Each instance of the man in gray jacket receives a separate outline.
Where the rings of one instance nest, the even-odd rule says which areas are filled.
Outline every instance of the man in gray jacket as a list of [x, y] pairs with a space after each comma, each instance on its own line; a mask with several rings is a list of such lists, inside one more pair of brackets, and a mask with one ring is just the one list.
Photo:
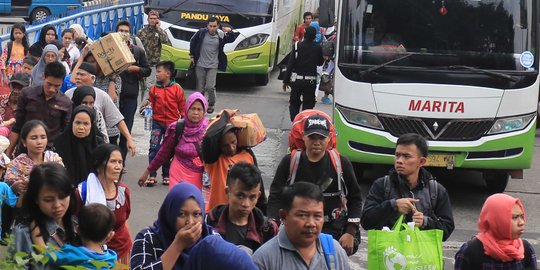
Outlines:
[[331, 243], [335, 251], [332, 260], [326, 261], [323, 250], [330, 250], [322, 246], [329, 243], [320, 241], [320, 236], [324, 222], [323, 194], [318, 186], [308, 182], [295, 182], [294, 184], [285, 187], [281, 196], [282, 205], [279, 211], [279, 215], [283, 225], [276, 236], [262, 246], [254, 253], [253, 258], [256, 265], [262, 270], [301, 269], [337, 269], [346, 270], [350, 269], [348, 258], [346, 253], [337, 240], [331, 239]]

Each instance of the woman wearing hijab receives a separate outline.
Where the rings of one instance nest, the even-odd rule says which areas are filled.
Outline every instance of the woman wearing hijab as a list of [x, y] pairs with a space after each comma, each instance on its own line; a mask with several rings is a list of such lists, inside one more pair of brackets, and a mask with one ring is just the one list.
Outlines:
[[43, 85], [43, 75], [45, 70], [45, 66], [50, 63], [55, 62], [59, 62], [59, 52], [57, 46], [53, 44], [48, 44], [43, 48], [41, 57], [37, 65], [33, 67], [31, 78], [31, 86]]
[[207, 107], [207, 102], [204, 96], [200, 92], [195, 92], [188, 97], [185, 108], [186, 108], [183, 133], [175, 145], [176, 122], [170, 124], [167, 128], [164, 139], [159, 151], [143, 174], [139, 179], [139, 186], [150, 186], [155, 184], [155, 180], [147, 179], [150, 171], [155, 171], [161, 167], [165, 161], [169, 159], [174, 151], [174, 157], [169, 170], [170, 183], [168, 188], [171, 189], [177, 182], [184, 181], [191, 183], [202, 191], [202, 178], [204, 170], [202, 160], [198, 153], [201, 145], [204, 134], [208, 125], [208, 120], [205, 116], [205, 112]]
[[53, 25], [48, 24], [44, 26], [43, 26], [40, 32], [39, 38], [37, 42], [32, 45], [29, 50], [29, 54], [37, 58], [41, 57], [44, 48], [53, 41], [58, 39], [56, 29]]
[[131, 256], [131, 269], [135, 270], [150, 269], [169, 269], [182, 270], [189, 257], [190, 252], [194, 244], [209, 235], [215, 234], [212, 228], [205, 223], [205, 211], [204, 202], [200, 190], [190, 183], [181, 182], [174, 186], [166, 196], [158, 213], [158, 218], [153, 225], [144, 229], [137, 234], [133, 246]]
[[72, 100], [73, 109], [74, 108], [80, 105], [86, 106], [95, 110], [96, 116], [95, 120], [97, 129], [100, 132], [97, 134], [105, 143], [109, 143], [109, 139], [108, 135], [107, 128], [103, 115], [101, 111], [95, 109], [94, 105], [96, 97], [95, 91], [94, 87], [88, 86], [82, 86], [75, 89], [73, 93]]
[[520, 238], [524, 232], [526, 219], [524, 208], [520, 200], [505, 194], [499, 193], [488, 197], [482, 208], [478, 222], [478, 227], [480, 231], [473, 239], [462, 245], [455, 257], [455, 270], [501, 269], [537, 269], [536, 257], [535, 252], [531, 244], [525, 240]]
[[89, 38], [85, 33], [83, 27], [79, 24], [72, 24], [69, 28], [74, 30], [75, 31], [75, 35], [73, 39], [73, 40], [82, 39], [86, 41], [88, 42], [86, 43], [92, 43], [92, 39]]
[[87, 178], [92, 168], [92, 151], [100, 144], [104, 141], [96, 134], [98, 133], [95, 122], [95, 109], [85, 106], [78, 106], [73, 109], [71, 120], [68, 128], [55, 139], [54, 146], [56, 151], [62, 158], [67, 169], [74, 186], [76, 186]]

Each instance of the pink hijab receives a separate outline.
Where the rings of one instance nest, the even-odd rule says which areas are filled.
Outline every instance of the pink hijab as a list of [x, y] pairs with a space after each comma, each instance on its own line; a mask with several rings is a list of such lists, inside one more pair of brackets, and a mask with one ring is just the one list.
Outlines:
[[512, 208], [517, 204], [525, 214], [524, 208], [520, 200], [505, 194], [499, 193], [489, 196], [484, 204], [479, 217], [478, 226], [480, 233], [476, 236], [483, 244], [486, 255], [502, 262], [509, 262], [515, 260], [524, 260], [524, 248], [522, 239], [512, 239]]
[[[206, 98], [199, 92], [195, 92], [189, 96], [186, 102], [185, 111], [185, 125], [182, 137], [182, 141], [189, 143], [197, 142], [201, 142], [209, 122], [208, 118], [205, 115], [206, 109], [208, 106]], [[196, 101], [200, 101], [203, 106], [203, 118], [200, 122], [196, 123], [190, 121], [187, 116], [190, 108]]]

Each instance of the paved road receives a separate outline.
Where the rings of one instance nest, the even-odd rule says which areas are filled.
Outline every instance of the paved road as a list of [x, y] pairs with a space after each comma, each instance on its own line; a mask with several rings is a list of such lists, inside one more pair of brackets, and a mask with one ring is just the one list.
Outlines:
[[[268, 139], [254, 149], [259, 161], [265, 184], [268, 189], [278, 163], [282, 156], [286, 153], [287, 141], [287, 133], [290, 128], [290, 122], [288, 118], [288, 94], [282, 92], [280, 82], [274, 79], [277, 74], [273, 74], [273, 78], [268, 86], [262, 87], [253, 86], [252, 82], [246, 77], [219, 78], [217, 111], [223, 108], [238, 108], [244, 113], [257, 112], [266, 126], [268, 133]], [[439, 179], [449, 190], [453, 207], [456, 224], [456, 229], [448, 241], [443, 244], [443, 250], [446, 269], [453, 268], [453, 256], [462, 243], [472, 237], [477, 232], [476, 221], [484, 200], [490, 195], [485, 192], [480, 174], [466, 171], [453, 172], [435, 171]], [[130, 220], [132, 232], [136, 233], [142, 228], [151, 224], [156, 217], [157, 211], [168, 188], [161, 185], [150, 188], [140, 188], [135, 185], [140, 174], [147, 164], [146, 156], [149, 136], [143, 129], [143, 117], [136, 117], [135, 126], [133, 132], [138, 148], [138, 155], [134, 158], [129, 158], [127, 164], [128, 173], [126, 179], [127, 183], [132, 187], [132, 199], [133, 211]], [[536, 249], [540, 251], [540, 216], [533, 211], [540, 207], [539, 185], [540, 181], [537, 176], [540, 172], [538, 164], [540, 156], [536, 150], [534, 165], [532, 169], [525, 171], [525, 180], [514, 180], [509, 183], [506, 193], [522, 198], [528, 214], [527, 219], [527, 226], [528, 232], [523, 236], [534, 245]], [[352, 269], [367, 269], [367, 239], [366, 232], [362, 231], [364, 242], [362, 242], [360, 251], [350, 258]], [[385, 167], [365, 172], [361, 185], [364, 199], [369, 187], [370, 181], [385, 173]], [[331, 106], [318, 103], [316, 108], [331, 112]], [[537, 137], [536, 148], [540, 146], [540, 141]]]

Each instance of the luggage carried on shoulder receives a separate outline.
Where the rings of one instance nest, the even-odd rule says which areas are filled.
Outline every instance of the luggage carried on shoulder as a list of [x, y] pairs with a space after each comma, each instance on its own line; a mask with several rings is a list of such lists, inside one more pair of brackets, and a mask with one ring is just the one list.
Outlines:
[[213, 163], [217, 161], [221, 152], [219, 143], [223, 132], [228, 123], [230, 123], [230, 111], [224, 110], [218, 114], [215, 118], [211, 120], [203, 138], [201, 150], [202, 150], [202, 158], [204, 162], [209, 164]]
[[[312, 115], [320, 115], [324, 117], [332, 124], [332, 118], [322, 111], [313, 109], [309, 109], [301, 112], [295, 117], [293, 121], [291, 130], [289, 134], [289, 150], [301, 149], [304, 150], [305, 146], [303, 139], [304, 129], [304, 124], [307, 119]], [[336, 133], [333, 123], [330, 127], [330, 141], [327, 148], [336, 148]]]
[[226, 109], [217, 114], [215, 118], [211, 120], [202, 141], [202, 157], [204, 162], [209, 164], [216, 162], [221, 151], [219, 143], [224, 131], [227, 127], [232, 125], [237, 130], [236, 133], [238, 139], [238, 143], [237, 147], [242, 148], [250, 148], [256, 146], [266, 139], [266, 131], [259, 117], [256, 113], [248, 114], [240, 114], [235, 110]]
[[249, 114], [236, 114], [231, 117], [230, 121], [235, 127], [239, 129], [237, 134], [239, 147], [253, 147], [263, 142], [266, 138], [266, 131], [264, 126], [262, 122], [257, 113], [251, 113]]

